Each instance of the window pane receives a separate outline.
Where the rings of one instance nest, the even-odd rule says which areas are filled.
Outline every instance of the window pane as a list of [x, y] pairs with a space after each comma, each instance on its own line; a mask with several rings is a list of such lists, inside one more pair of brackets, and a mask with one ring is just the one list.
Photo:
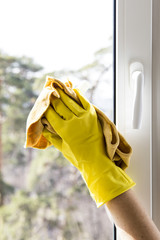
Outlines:
[[5, 239], [26, 240], [30, 239], [39, 240], [43, 239], [70, 240], [74, 239], [95, 240], [113, 239], [113, 226], [109, 219], [104, 206], [98, 209], [91, 198], [78, 170], [69, 163], [55, 147], [44, 150], [30, 149], [24, 149], [26, 119], [34, 103], [44, 84], [45, 74], [60, 78], [66, 81], [68, 77], [74, 87], [78, 87], [91, 102], [102, 110], [113, 122], [113, 47], [112, 43], [113, 33], [113, 2], [104, 0], [96, 1], [89, 0], [85, 1], [63, 0], [55, 1], [51, 0], [45, 1], [25, 1], [17, 0], [13, 1], [5, 0], [1, 5], [0, 27], [1, 31], [1, 66], [0, 70], [1, 82], [1, 110], [2, 144], [0, 149], [3, 157], [1, 170], [2, 174], [2, 181], [1, 196], [3, 196], [1, 211], [1, 218], [4, 222], [3, 228], [0, 227], [0, 235]]

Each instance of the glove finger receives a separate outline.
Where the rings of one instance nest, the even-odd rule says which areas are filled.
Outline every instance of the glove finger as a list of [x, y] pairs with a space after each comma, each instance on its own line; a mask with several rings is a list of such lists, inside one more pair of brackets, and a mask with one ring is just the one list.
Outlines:
[[55, 110], [62, 118], [62, 119], [67, 120], [71, 119], [74, 115], [72, 111], [70, 111], [67, 107], [62, 101], [60, 98], [53, 98], [52, 96], [51, 101], [51, 103]]
[[42, 135], [52, 144], [60, 151], [62, 150], [62, 141], [61, 137], [60, 137], [54, 133], [49, 132], [45, 127], [42, 132]]
[[53, 108], [54, 107], [49, 106], [47, 110], [44, 114], [45, 117], [51, 125], [55, 131], [60, 135], [61, 134], [59, 134], [60, 130], [64, 124], [64, 121], [59, 115]]
[[58, 88], [58, 91], [60, 95], [61, 99], [66, 106], [77, 116], [78, 116], [85, 111], [84, 110], [84, 109], [70, 97], [65, 93], [62, 89]]
[[77, 95], [85, 110], [88, 110], [89, 109], [91, 105], [87, 99], [83, 96], [82, 95], [82, 94], [79, 89], [73, 89], [74, 91]]

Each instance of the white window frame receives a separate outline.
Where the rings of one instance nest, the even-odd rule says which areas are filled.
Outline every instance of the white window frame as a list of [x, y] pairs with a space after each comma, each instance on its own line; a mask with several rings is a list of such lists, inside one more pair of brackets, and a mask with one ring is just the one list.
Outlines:
[[[159, 205], [160, 201], [160, 192], [158, 180], [160, 181], [160, 132], [160, 111], [158, 107], [158, 98], [160, 100], [158, 93], [160, 90], [160, 84], [158, 84], [158, 77], [160, 77], [158, 62], [160, 63], [160, 46], [160, 23], [160, 17], [158, 13], [160, 9], [160, 4], [159, 0], [151, 1], [153, 0], [117, 0], [116, 29], [117, 29], [116, 34], [117, 37], [116, 42], [116, 112], [116, 124], [118, 129], [133, 148], [133, 154], [131, 160], [130, 166], [127, 170], [128, 175], [132, 177], [136, 183], [136, 185], [133, 189], [148, 213], [153, 219], [158, 227], [160, 228], [160, 221], [158, 222], [160, 211]], [[140, 129], [132, 129], [133, 99], [133, 90], [130, 84], [130, 64], [135, 61], [138, 61], [142, 63], [144, 68], [144, 84], [143, 97], [142, 120], [142, 124]], [[153, 28], [155, 36], [152, 37], [152, 18], [159, 27], [159, 31], [157, 34], [157, 25]], [[156, 55], [156, 49], [154, 45], [152, 54], [152, 38], [156, 43], [159, 51]], [[157, 72], [152, 75], [152, 60], [154, 64], [153, 70]], [[153, 17], [152, 9], [154, 12], [154, 15], [157, 10], [157, 17]], [[159, 42], [156, 42], [158, 36]], [[153, 1], [154, 3], [153, 8], [152, 7]]]
[[160, 60], [160, 13], [159, 15], [160, 7], [160, 1], [158, 0], [154, 0], [152, 10], [153, 8], [152, 21], [152, 54], [152, 164], [153, 174], [152, 178], [153, 180], [152, 189], [153, 187], [152, 212], [153, 220], [156, 224], [159, 229], [160, 229], [160, 179], [160, 93], [160, 66], [159, 68]]

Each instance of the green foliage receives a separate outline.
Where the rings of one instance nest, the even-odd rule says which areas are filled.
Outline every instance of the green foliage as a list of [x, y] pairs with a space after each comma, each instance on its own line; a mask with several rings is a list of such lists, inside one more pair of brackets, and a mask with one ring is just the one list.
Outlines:
[[[39, 196], [35, 195], [31, 196], [28, 192], [20, 191], [19, 190], [13, 198], [10, 204], [3, 206], [0, 210], [0, 230], [1, 240], [16, 239], [16, 240], [43, 239], [43, 237], [39, 239], [39, 232], [42, 227], [47, 233], [47, 228], [50, 226], [54, 227], [56, 224], [56, 218], [58, 211], [56, 204], [54, 200], [54, 195], [49, 198], [45, 196]], [[48, 237], [47, 239], [52, 239]]]
[[27, 179], [27, 187], [30, 191], [34, 189], [35, 189], [36, 185], [41, 181], [41, 177], [42, 179], [46, 173], [47, 175], [49, 170], [50, 172], [52, 168], [54, 169], [64, 167], [68, 165], [69, 164], [68, 162], [59, 151], [54, 147], [52, 146], [47, 149], [43, 150], [36, 150], [36, 155], [34, 159], [33, 159], [31, 163], [30, 168]]
[[0, 175], [0, 188], [4, 190], [3, 191], [4, 196], [9, 194], [13, 194], [15, 190], [14, 186], [11, 185], [6, 183], [6, 181], [5, 183]]
[[18, 160], [22, 161], [25, 157], [25, 152], [22, 147], [24, 145], [25, 137], [26, 120], [29, 113], [38, 95], [34, 93], [33, 86], [34, 81], [36, 78], [35, 73], [43, 69], [40, 65], [34, 63], [32, 59], [24, 56], [20, 57], [15, 57], [0, 53], [0, 78], [1, 82], [0, 87], [1, 96], [0, 113], [2, 117], [3, 121], [3, 131], [2, 135], [3, 147], [3, 154], [5, 159], [9, 159], [8, 156], [11, 156], [10, 161], [15, 164]]
[[58, 203], [56, 194], [53, 193], [48, 196], [41, 196], [34, 194], [32, 195], [28, 192], [22, 191], [18, 191], [10, 203], [5, 206], [1, 207], [0, 212], [0, 232], [1, 240], [23, 240], [40, 240], [49, 239], [47, 240], [60, 239], [68, 240], [75, 239], [81, 239], [81, 237], [86, 236], [87, 233], [83, 231], [83, 229], [81, 221], [76, 221], [74, 218], [75, 207], [68, 204], [60, 207], [56, 204]]

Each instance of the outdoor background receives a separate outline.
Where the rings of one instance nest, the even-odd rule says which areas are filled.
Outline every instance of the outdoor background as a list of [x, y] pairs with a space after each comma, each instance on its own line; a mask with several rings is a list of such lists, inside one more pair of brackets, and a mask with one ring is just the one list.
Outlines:
[[46, 150], [28, 149], [24, 148], [27, 117], [45, 83], [46, 75], [59, 78], [65, 81], [70, 80], [74, 87], [80, 88], [89, 101], [104, 111], [109, 118], [113, 121], [113, 70], [112, 65], [113, 59], [112, 46], [113, 24], [113, 2], [104, 0], [94, 1], [88, 0], [77, 1], [73, 0], [13, 0], [2, 0], [0, 4], [0, 127], [0, 240], [112, 240], [113, 226], [109, 219], [104, 205], [98, 209], [91, 198], [78, 170], [68, 162], [58, 150], [52, 146]]

